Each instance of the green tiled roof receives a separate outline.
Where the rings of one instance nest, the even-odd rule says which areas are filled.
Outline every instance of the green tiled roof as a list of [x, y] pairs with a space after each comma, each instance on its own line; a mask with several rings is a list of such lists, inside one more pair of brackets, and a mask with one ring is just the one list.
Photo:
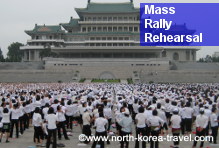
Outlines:
[[76, 8], [75, 10], [79, 13], [84, 13], [82, 12], [91, 13], [127, 13], [134, 12], [138, 12], [141, 10], [138, 8], [134, 8], [134, 7], [133, 3], [127, 2], [129, 3], [89, 3], [87, 6], [87, 8]]
[[70, 23], [63, 23], [59, 24], [61, 25], [66, 29], [68, 30], [68, 28], [77, 27], [79, 26], [78, 21], [81, 19], [75, 19], [71, 18], [69, 22]]
[[32, 30], [25, 31], [28, 35], [35, 34], [41, 34], [56, 33], [64, 33], [64, 32], [61, 28], [61, 26], [57, 25], [50, 26], [46, 25], [35, 25], [35, 28]]

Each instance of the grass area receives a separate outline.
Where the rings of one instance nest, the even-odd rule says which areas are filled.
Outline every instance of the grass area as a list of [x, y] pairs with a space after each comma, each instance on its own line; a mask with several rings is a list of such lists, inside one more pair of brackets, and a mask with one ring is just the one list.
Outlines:
[[120, 83], [120, 79], [115, 79], [113, 80], [107, 80], [108, 83]]
[[80, 79], [79, 83], [84, 83], [86, 79], [84, 78], [82, 79]]
[[128, 84], [133, 84], [133, 80], [130, 78], [128, 79], [127, 80]]
[[92, 81], [90, 82], [97, 83], [120, 83], [120, 79], [110, 79], [106, 80], [102, 79], [92, 79]]

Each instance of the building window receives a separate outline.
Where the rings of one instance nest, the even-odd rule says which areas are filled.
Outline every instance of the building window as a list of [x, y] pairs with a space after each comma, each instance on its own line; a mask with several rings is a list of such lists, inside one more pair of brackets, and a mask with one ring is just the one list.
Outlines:
[[119, 37], [119, 40], [123, 40], [123, 37]]
[[83, 27], [82, 30], [82, 32], [86, 32], [86, 27]]
[[117, 37], [113, 37], [113, 40], [117, 40]]
[[124, 40], [129, 40], [129, 37], [124, 37]]
[[98, 30], [99, 32], [102, 31], [102, 27], [98, 27]]
[[103, 21], [107, 21], [107, 17], [103, 17]]
[[118, 17], [118, 21], [122, 21], [124, 19], [122, 17]]
[[91, 37], [90, 40], [95, 40], [95, 38], [93, 37]]
[[96, 27], [93, 27], [93, 31], [96, 31]]
[[39, 38], [39, 36], [36, 36], [36, 40], [40, 39]]
[[138, 27], [134, 27], [134, 32], [138, 32]]
[[103, 27], [103, 31], [106, 32], [107, 31], [107, 27]]
[[92, 31], [91, 30], [91, 27], [88, 27], [88, 32]]
[[128, 27], [124, 27], [124, 31], [128, 31]]
[[176, 51], [173, 55], [173, 60], [178, 61], [179, 59], [179, 55]]
[[93, 21], [96, 21], [98, 19], [95, 17], [93, 17]]
[[132, 32], [133, 31], [133, 27], [129, 27], [129, 31]]
[[127, 21], [129, 19], [126, 17], [124, 17], [124, 21]]
[[106, 37], [102, 37], [102, 40], [106, 40]]
[[190, 60], [190, 51], [186, 51], [186, 60]]
[[102, 21], [102, 18], [100, 17], [98, 17], [98, 21]]
[[112, 40], [112, 37], [107, 37], [107, 40]]
[[108, 21], [112, 21], [112, 17], [108, 17]]
[[113, 17], [113, 21], [117, 21], [117, 17]]
[[122, 32], [122, 27], [118, 27], [118, 31]]
[[117, 31], [117, 27], [113, 27], [113, 31], [116, 32]]
[[162, 57], [166, 57], [167, 55], [166, 54], [166, 50], [163, 50], [162, 53]]
[[108, 27], [108, 32], [112, 32], [112, 27]]

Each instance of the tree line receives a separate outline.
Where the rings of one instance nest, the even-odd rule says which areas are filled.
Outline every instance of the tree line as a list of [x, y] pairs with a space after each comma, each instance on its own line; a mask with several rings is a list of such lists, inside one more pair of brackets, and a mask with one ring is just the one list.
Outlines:
[[208, 55], [206, 57], [202, 58], [200, 58], [198, 62], [206, 63], [219, 62], [219, 57], [216, 57]]
[[[20, 49], [21, 46], [25, 46], [21, 43], [17, 42], [10, 44], [8, 48], [7, 56], [8, 57], [4, 58], [3, 53], [0, 47], [0, 62], [21, 62], [22, 60], [22, 59], [24, 52], [21, 50]], [[46, 48], [39, 53], [41, 58], [48, 57], [53, 57], [58, 56], [50, 50], [52, 49], [50, 48]]]

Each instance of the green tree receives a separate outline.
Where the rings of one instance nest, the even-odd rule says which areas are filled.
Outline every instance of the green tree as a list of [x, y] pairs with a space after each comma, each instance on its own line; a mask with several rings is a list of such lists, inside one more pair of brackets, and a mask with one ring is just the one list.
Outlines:
[[7, 59], [5, 59], [9, 62], [21, 62], [23, 54], [23, 51], [20, 50], [20, 47], [24, 45], [23, 44], [18, 42], [14, 43], [12, 43], [8, 48]]
[[57, 54], [51, 51], [51, 48], [44, 48], [46, 49], [41, 50], [39, 54], [41, 59], [45, 57], [55, 57]]
[[4, 62], [5, 61], [4, 58], [1, 48], [0, 49], [0, 62]]

